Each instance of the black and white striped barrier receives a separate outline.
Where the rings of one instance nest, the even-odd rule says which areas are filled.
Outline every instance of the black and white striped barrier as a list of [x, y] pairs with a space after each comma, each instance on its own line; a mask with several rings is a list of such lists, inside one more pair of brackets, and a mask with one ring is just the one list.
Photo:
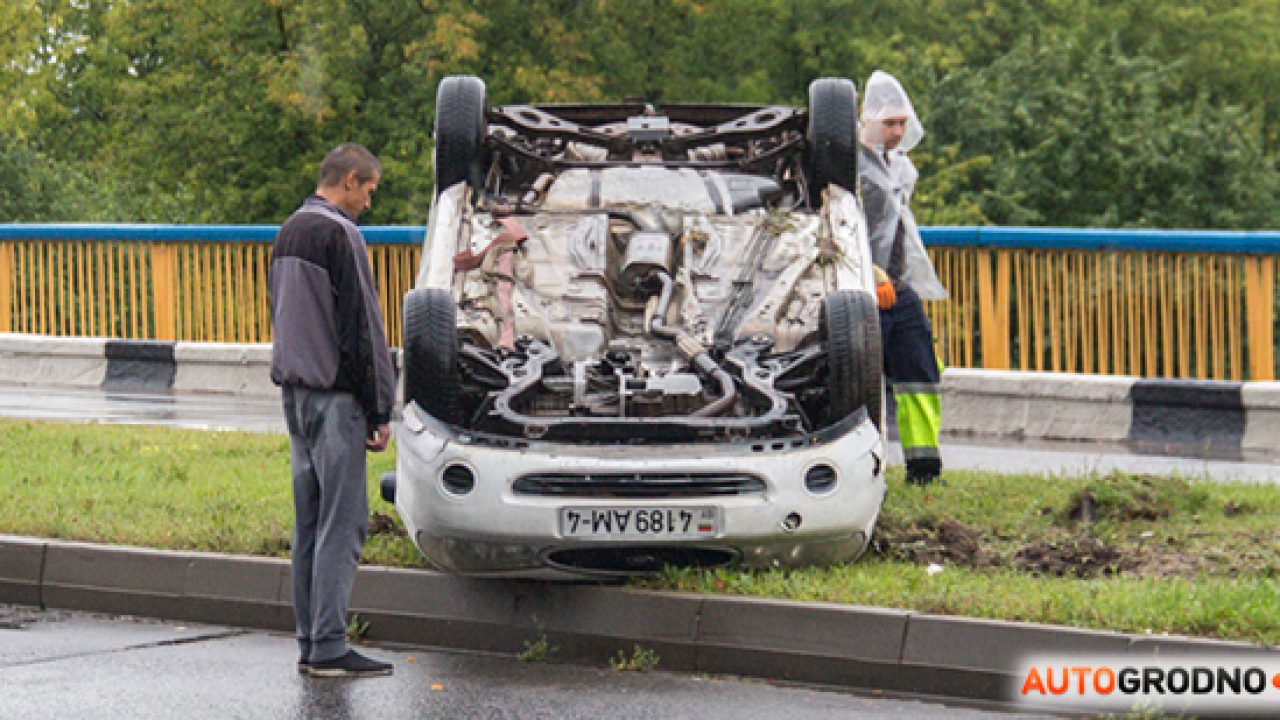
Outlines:
[[1153, 379], [1056, 373], [948, 369], [943, 379], [943, 432], [952, 437], [968, 435], [1037, 440], [1093, 441], [1123, 445], [1139, 451], [1158, 451], [1164, 448], [1194, 449], [1202, 455], [1228, 459], [1280, 455], [1280, 383]]
[[246, 345], [56, 337], [0, 333], [0, 381], [10, 384], [134, 391], [181, 391], [266, 396], [277, 396], [279, 391], [269, 379], [270, 344]]
[[[272, 347], [268, 344], [237, 344], [57, 337], [0, 333], [0, 383], [36, 386], [67, 387], [124, 391], [209, 393], [269, 397], [279, 397], [279, 388], [272, 384], [269, 374]], [[393, 362], [398, 370], [398, 349], [392, 349]]]
[[[1171, 447], [1196, 449], [1205, 455], [1228, 459], [1280, 453], [1280, 382], [1240, 382], [1154, 379], [1057, 373], [973, 370], [948, 368], [943, 377], [943, 432], [947, 438], [982, 436], [1005, 439], [1091, 441], [1120, 444], [1142, 451]], [[0, 382], [19, 385], [211, 393], [274, 397], [280, 392], [269, 380], [270, 346], [266, 344], [233, 344], [141, 341], [0, 334]]]

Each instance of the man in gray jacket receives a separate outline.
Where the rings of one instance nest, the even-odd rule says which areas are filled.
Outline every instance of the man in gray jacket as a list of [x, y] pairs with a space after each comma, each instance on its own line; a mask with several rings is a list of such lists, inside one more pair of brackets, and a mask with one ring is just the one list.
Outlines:
[[347, 608], [367, 527], [366, 451], [380, 452], [387, 447], [395, 379], [364, 239], [354, 220], [369, 207], [382, 173], [377, 159], [364, 147], [348, 143], [333, 149], [322, 162], [316, 191], [281, 227], [274, 241], [268, 281], [273, 325], [272, 381], [280, 386], [290, 439], [295, 516], [292, 569], [296, 634], [300, 647], [299, 671], [316, 677], [344, 677], [392, 674], [392, 665], [365, 657], [347, 646], [345, 635]]

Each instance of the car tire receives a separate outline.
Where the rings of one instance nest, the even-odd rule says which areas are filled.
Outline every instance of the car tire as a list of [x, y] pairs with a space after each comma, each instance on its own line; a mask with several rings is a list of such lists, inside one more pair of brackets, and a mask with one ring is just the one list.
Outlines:
[[415, 289], [405, 295], [403, 307], [404, 327], [404, 393], [406, 402], [412, 401], [428, 414], [443, 422], [456, 425], [462, 421], [459, 399], [460, 375], [458, 361], [458, 339], [455, 304], [449, 291], [440, 289]]
[[817, 209], [821, 204], [821, 194], [831, 183], [851, 191], [856, 190], [857, 170], [857, 123], [856, 119], [857, 93], [853, 82], [845, 78], [818, 78], [809, 85], [809, 99], [806, 159], [807, 180], [811, 206]]
[[438, 86], [434, 132], [435, 145], [434, 162], [435, 194], [465, 180], [473, 189], [479, 190], [483, 185], [486, 171], [483, 160], [483, 143], [487, 132], [486, 109], [486, 88], [483, 81], [473, 76], [447, 76]]
[[827, 362], [826, 385], [829, 399], [825, 425], [834, 424], [864, 406], [871, 421], [879, 430], [883, 423], [883, 359], [878, 310], [874, 297], [867, 293], [841, 289], [825, 296], [819, 326], [819, 336], [824, 348]]

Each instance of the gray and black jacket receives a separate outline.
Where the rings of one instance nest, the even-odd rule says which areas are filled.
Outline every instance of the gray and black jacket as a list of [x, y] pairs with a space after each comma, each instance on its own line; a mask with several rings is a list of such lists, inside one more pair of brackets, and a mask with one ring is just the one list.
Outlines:
[[273, 328], [271, 379], [276, 385], [351, 392], [361, 404], [370, 423], [388, 423], [394, 401], [395, 376], [384, 333], [384, 323], [373, 281], [365, 242], [358, 228], [339, 207], [314, 194], [280, 227], [273, 245], [268, 282]]

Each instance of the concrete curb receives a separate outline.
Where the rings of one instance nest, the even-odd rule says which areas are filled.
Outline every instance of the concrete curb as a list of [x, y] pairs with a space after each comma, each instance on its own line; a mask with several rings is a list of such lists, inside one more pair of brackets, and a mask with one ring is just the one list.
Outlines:
[[[458, 578], [433, 572], [364, 566], [359, 570], [351, 610], [369, 622], [369, 640], [515, 654], [545, 637], [553, 660], [599, 665], [638, 646], [657, 653], [664, 670], [734, 675], [977, 700], [1008, 701], [1017, 681], [1016, 668], [1020, 653], [1120, 655], [1138, 660], [1191, 653], [1278, 655], [1277, 650], [1241, 643], [1177, 637], [1148, 637], [1050, 626], [932, 615], [908, 611], [819, 603], [801, 603], [745, 597], [640, 591], [626, 588]], [[0, 535], [0, 601], [66, 609], [118, 613], [285, 631], [292, 630], [289, 567], [287, 560], [202, 553], [176, 552]]]

